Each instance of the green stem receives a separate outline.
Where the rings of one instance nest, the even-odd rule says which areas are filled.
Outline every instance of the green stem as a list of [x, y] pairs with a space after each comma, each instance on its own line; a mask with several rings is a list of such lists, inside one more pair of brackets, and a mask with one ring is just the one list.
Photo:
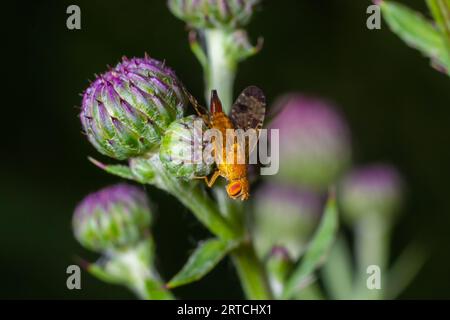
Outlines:
[[[257, 257], [253, 246], [251, 242], [244, 242], [236, 249], [231, 254], [233, 260], [245, 294], [248, 299], [271, 299], [271, 293], [263, 265]], [[198, 219], [213, 217], [217, 217], [218, 213], [218, 209], [216, 204], [212, 202], [210, 198], [203, 193], [198, 193], [199, 189], [195, 188], [196, 192], [184, 196], [179, 193], [177, 195], [181, 202], [191, 209]], [[218, 235], [223, 238], [236, 239], [242, 239], [245, 228], [243, 219], [241, 219], [240, 225], [236, 225], [236, 220], [233, 221], [233, 227], [231, 231], [224, 228], [221, 222], [220, 226], [215, 223], [203, 223], [213, 228], [219, 226], [216, 231], [221, 231]], [[223, 216], [230, 218], [235, 217], [238, 213], [242, 218], [244, 214], [242, 206], [238, 206], [230, 203], [225, 207], [226, 211]], [[230, 202], [230, 199], [222, 199], [222, 201]], [[236, 212], [236, 208], [241, 208], [240, 212]]]
[[142, 247], [138, 246], [125, 251], [115, 252], [112, 255], [115, 262], [116, 268], [126, 270], [128, 287], [141, 299], [148, 300], [172, 300], [174, 297], [171, 292], [164, 287], [164, 283], [157, 271], [153, 267], [147, 252], [145, 250], [150, 249], [146, 246]]
[[[271, 299], [271, 293], [263, 265], [257, 257], [253, 246], [251, 242], [245, 242], [233, 251], [231, 255], [235, 265], [245, 294], [248, 299]], [[225, 228], [222, 220], [218, 223], [218, 217], [223, 218], [219, 213], [217, 205], [199, 189], [195, 188], [193, 192], [187, 192], [178, 190], [177, 197], [184, 205], [191, 209], [194, 214], [201, 221], [214, 233], [223, 238], [232, 239], [242, 239], [243, 230], [245, 230], [244, 219], [240, 219], [240, 225], [236, 225], [236, 220], [234, 220], [233, 228], [229, 230], [229, 227]], [[224, 213], [224, 217], [235, 217], [238, 213], [242, 218], [244, 214], [242, 206], [238, 206], [230, 204], [224, 208], [228, 211]], [[236, 212], [236, 208], [241, 208], [240, 212]], [[221, 199], [229, 202], [233, 200], [228, 199]], [[210, 221], [211, 217], [214, 217], [215, 221]]]
[[[151, 154], [142, 161], [130, 163], [136, 173], [139, 166], [139, 171], [145, 171], [143, 167], [151, 168], [153, 178], [147, 181], [147, 182], [167, 191], [175, 197], [184, 205], [189, 208], [199, 221], [214, 234], [222, 239], [242, 240], [244, 237], [245, 224], [244, 213], [242, 209], [243, 205], [236, 205], [228, 202], [235, 200], [226, 199], [222, 196], [220, 209], [217, 203], [212, 200], [204, 191], [200, 186], [192, 181], [186, 182], [176, 178], [167, 172], [164, 168], [159, 158], [159, 154]], [[253, 248], [249, 243], [239, 246], [232, 255], [236, 265], [243, 286], [248, 298], [255, 299], [267, 298], [271, 296], [269, 288], [267, 284], [265, 273], [261, 263], [257, 258]], [[228, 205], [224, 205], [227, 200]]]
[[151, 167], [154, 177], [149, 183], [154, 185], [161, 189], [165, 190], [175, 197], [185, 206], [190, 209], [199, 221], [214, 234], [220, 238], [225, 239], [236, 239], [241, 235], [235, 230], [234, 230], [221, 214], [217, 207], [216, 203], [210, 198], [198, 184], [193, 181], [183, 181], [173, 176], [163, 167], [158, 154], [151, 154], [146, 161], [146, 165]]
[[[384, 292], [384, 287], [383, 280], [386, 276], [385, 272], [388, 258], [389, 228], [389, 223], [380, 215], [376, 213], [367, 214], [367, 215], [355, 224], [355, 240], [358, 269], [358, 273], [359, 277], [356, 283], [356, 298], [361, 299], [382, 299]], [[367, 279], [371, 275], [367, 273], [367, 268], [372, 265], [378, 266], [380, 270], [381, 282], [381, 289], [371, 289], [367, 288]]]
[[217, 205], [222, 215], [236, 232], [237, 234], [241, 235], [245, 235], [245, 223], [242, 218], [243, 218], [243, 203], [239, 201], [231, 201], [226, 191], [226, 183], [223, 181], [219, 181], [216, 186], [213, 190]]
[[[204, 73], [206, 101], [209, 101], [211, 90], [216, 89], [223, 104], [224, 112], [228, 113], [231, 108], [233, 97], [233, 88], [239, 57], [231, 53], [231, 48], [234, 44], [230, 42], [230, 31], [215, 29], [201, 30], [205, 40], [205, 48], [201, 46], [197, 39], [197, 31], [191, 31], [189, 38], [192, 51], [202, 65]], [[211, 203], [211, 199], [195, 191], [192, 195], [188, 188], [167, 190], [175, 195], [184, 204], [191, 209], [198, 219], [214, 233], [220, 237], [240, 240], [245, 238], [246, 228], [243, 208], [241, 204], [232, 203], [223, 190], [216, 190], [215, 195], [218, 203]], [[256, 255], [252, 242], [246, 242], [233, 251], [231, 255], [235, 265], [246, 296], [250, 299], [266, 299], [273, 298], [263, 265]], [[254, 54], [260, 48], [250, 51]], [[211, 217], [218, 223], [211, 223]], [[226, 227], [221, 218], [226, 222]]]
[[269, 285], [264, 268], [257, 257], [253, 246], [249, 243], [244, 243], [232, 253], [232, 257], [245, 294], [248, 299], [257, 300], [265, 300], [273, 298], [270, 290]]
[[130, 287], [136, 294], [140, 299], [145, 300], [174, 300], [175, 298], [169, 290], [165, 289], [164, 284], [160, 279], [156, 280], [152, 277], [143, 275], [144, 276], [137, 277], [134, 282], [136, 284]]
[[177, 191], [176, 196], [185, 206], [189, 208], [200, 221], [214, 234], [223, 239], [235, 239], [241, 237], [237, 230], [233, 230], [225, 219], [221, 215], [216, 205], [200, 187], [196, 187], [189, 190], [184, 188]]
[[226, 46], [227, 48], [227, 38], [228, 34], [226, 31], [218, 29], [206, 29], [204, 32], [208, 62], [207, 68], [205, 68], [205, 80], [206, 84], [205, 91], [206, 101], [209, 102], [211, 90], [216, 89], [222, 102], [226, 114], [230, 109], [232, 104], [233, 92], [233, 87], [237, 66], [237, 62], [228, 56]]
[[[228, 113], [231, 107], [233, 99], [233, 88], [238, 62], [234, 58], [230, 56], [227, 47], [227, 43], [229, 34], [226, 31], [217, 29], [209, 29], [204, 31], [206, 45], [207, 59], [207, 64], [204, 68], [205, 74], [205, 89], [206, 101], [209, 101], [211, 89], [217, 90], [223, 104], [224, 112]], [[232, 257], [245, 294], [248, 299], [271, 299], [272, 295], [263, 265], [256, 255], [252, 242], [246, 242], [232, 252]], [[245, 223], [243, 206], [228, 203], [233, 200], [224, 198], [224, 193], [217, 194], [223, 214], [240, 234], [245, 233]]]

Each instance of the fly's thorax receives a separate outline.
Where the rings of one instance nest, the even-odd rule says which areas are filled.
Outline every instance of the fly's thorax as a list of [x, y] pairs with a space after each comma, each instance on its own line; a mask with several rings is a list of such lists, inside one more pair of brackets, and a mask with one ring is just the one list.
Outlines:
[[214, 140], [215, 156], [216, 162], [221, 175], [230, 181], [233, 180], [246, 179], [247, 175], [247, 166], [244, 158], [243, 161], [238, 161], [238, 152], [239, 146], [237, 142], [233, 140], [233, 144], [227, 149], [227, 130], [235, 130], [233, 124], [226, 114], [221, 112], [211, 114], [211, 123], [212, 127], [220, 131], [222, 136], [222, 141]]
[[234, 129], [234, 128], [233, 124], [229, 118], [225, 113], [221, 112], [219, 112], [211, 114], [211, 126], [221, 131], [223, 135], [226, 135], [226, 129]]
[[216, 164], [220, 167], [221, 166], [225, 168], [235, 168], [246, 167], [247, 163], [247, 158], [245, 155], [245, 147], [240, 145], [236, 140], [232, 144], [228, 145], [226, 139], [223, 140], [226, 140], [221, 142], [217, 141], [214, 141], [214, 152], [215, 160]]
[[220, 133], [220, 140], [218, 139], [219, 137], [214, 137], [213, 140], [214, 151], [216, 162], [219, 165], [226, 162], [227, 156], [227, 150], [226, 152], [227, 142], [226, 138], [227, 136], [227, 130], [234, 129], [234, 127], [231, 121], [225, 113], [221, 112], [211, 113], [211, 125], [212, 129], [217, 129]]
[[243, 164], [232, 164], [222, 163], [217, 165], [220, 172], [220, 174], [228, 180], [230, 180], [228, 181], [240, 179], [247, 178], [247, 165]]

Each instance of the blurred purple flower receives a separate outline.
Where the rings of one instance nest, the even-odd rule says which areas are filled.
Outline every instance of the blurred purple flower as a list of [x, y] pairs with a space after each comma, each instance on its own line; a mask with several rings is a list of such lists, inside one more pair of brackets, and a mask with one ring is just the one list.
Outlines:
[[74, 212], [73, 219], [73, 228], [75, 236], [80, 243], [87, 248], [96, 251], [102, 251], [112, 248], [133, 245], [142, 239], [151, 222], [151, 217], [149, 205], [146, 195], [141, 189], [131, 185], [125, 184], [119, 184], [110, 186], [88, 195], [79, 203]]
[[339, 199], [343, 210], [343, 214], [351, 221], [369, 214], [379, 214], [390, 217], [397, 212], [402, 201], [403, 183], [399, 172], [392, 166], [385, 164], [373, 164], [352, 170], [343, 180], [338, 191]]
[[324, 203], [324, 198], [315, 192], [274, 184], [268, 184], [259, 189], [255, 194], [254, 238], [258, 253], [262, 257], [266, 257], [268, 254], [276, 252], [279, 247], [285, 248], [289, 254], [294, 260], [299, 257], [317, 224], [320, 218]]
[[275, 177], [284, 182], [303, 185], [320, 189], [324, 189], [334, 182], [347, 167], [351, 160], [351, 147], [349, 130], [346, 123], [333, 106], [321, 100], [306, 97], [299, 94], [289, 94], [278, 99], [274, 105], [273, 110], [282, 110], [270, 125], [271, 128], [280, 130], [280, 171]]

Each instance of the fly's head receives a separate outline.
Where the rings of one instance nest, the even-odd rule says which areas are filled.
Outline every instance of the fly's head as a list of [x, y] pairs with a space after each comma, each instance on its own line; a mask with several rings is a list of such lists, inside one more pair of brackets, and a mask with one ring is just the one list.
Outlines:
[[248, 178], [241, 178], [239, 179], [233, 180], [227, 185], [226, 189], [229, 196], [233, 199], [247, 200], [249, 197], [249, 183], [247, 179]]

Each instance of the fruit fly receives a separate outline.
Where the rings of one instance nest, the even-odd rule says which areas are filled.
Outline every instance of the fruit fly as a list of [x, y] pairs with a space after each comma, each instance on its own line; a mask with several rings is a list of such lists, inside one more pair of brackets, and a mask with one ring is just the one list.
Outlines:
[[[240, 94], [231, 108], [229, 117], [223, 111], [222, 104], [215, 89], [211, 91], [210, 112], [200, 106], [196, 100], [191, 94], [187, 93], [191, 103], [196, 111], [204, 120], [207, 126], [210, 128], [219, 130], [223, 138], [227, 136], [227, 130], [232, 130], [241, 129], [245, 131], [249, 129], [255, 129], [258, 134], [262, 127], [264, 119], [266, 102], [264, 94], [261, 89], [255, 86], [249, 86]], [[224, 177], [228, 182], [226, 190], [230, 198], [245, 200], [249, 198], [249, 183], [247, 173], [247, 160], [243, 163], [236, 161], [238, 149], [247, 151], [246, 160], [257, 143], [257, 138], [243, 146], [238, 144], [243, 142], [238, 140], [233, 142], [232, 148], [226, 149], [227, 143], [217, 143], [217, 141], [213, 141], [213, 152], [217, 166], [211, 177], [198, 177], [204, 178], [207, 185], [211, 188], [219, 176]], [[222, 160], [227, 158], [227, 162]], [[228, 161], [231, 157], [232, 161]]]

